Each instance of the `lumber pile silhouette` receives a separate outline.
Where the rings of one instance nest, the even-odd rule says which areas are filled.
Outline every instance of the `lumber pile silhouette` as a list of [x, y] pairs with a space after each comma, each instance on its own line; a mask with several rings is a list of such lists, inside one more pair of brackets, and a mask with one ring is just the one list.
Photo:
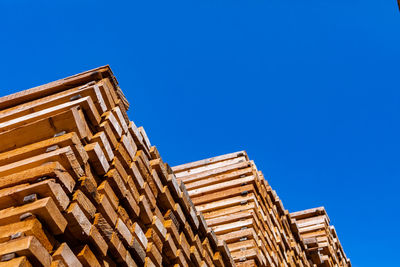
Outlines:
[[197, 266], [351, 266], [337, 238], [334, 228], [330, 226], [325, 210], [321, 208], [290, 214], [245, 152], [233, 153], [172, 168], [162, 160], [160, 153], [151, 143], [143, 127], [138, 127], [128, 117], [129, 104], [110, 68], [105, 66], [47, 84], [0, 98], [0, 267], [15, 266]]

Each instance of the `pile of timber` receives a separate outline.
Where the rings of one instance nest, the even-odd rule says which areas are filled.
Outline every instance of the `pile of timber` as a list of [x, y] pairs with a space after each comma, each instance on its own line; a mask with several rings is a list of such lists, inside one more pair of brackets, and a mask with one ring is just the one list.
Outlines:
[[351, 267], [350, 260], [346, 258], [343, 249], [338, 240], [334, 227], [329, 225], [329, 219], [324, 208], [313, 209], [300, 212], [290, 213], [284, 209], [283, 205], [276, 193], [266, 181], [261, 171], [258, 171], [253, 161], [250, 161], [246, 152], [241, 151], [181, 165], [172, 168], [179, 182], [185, 184], [189, 195], [197, 209], [202, 212], [207, 223], [217, 235], [219, 242], [226, 242], [237, 267], [238, 266], [301, 266], [324, 267], [330, 266]]
[[292, 222], [289, 212], [285, 210], [280, 199], [264, 178], [262, 172], [257, 170], [254, 162], [250, 161], [246, 153], [242, 151], [173, 167], [174, 172], [179, 182], [183, 182], [186, 186], [188, 193], [197, 209], [203, 213], [207, 223], [214, 231], [221, 242], [225, 241], [237, 266], [310, 266], [305, 253], [305, 248], [300, 236], [292, 233], [292, 227], [296, 227]]
[[137, 127], [127, 116], [128, 103], [110, 69], [106, 66], [41, 86], [0, 98], [0, 267], [11, 266], [118, 266], [222, 266], [234, 266], [232, 258], [225, 242], [218, 242], [215, 234], [207, 225], [202, 213], [198, 211], [192, 202], [184, 184], [179, 185], [170, 167], [163, 162], [156, 148], [152, 146], [143, 128]]
[[292, 213], [284, 209], [282, 202], [244, 151], [198, 161], [170, 168], [162, 159], [156, 147], [152, 146], [143, 127], [137, 127], [128, 117], [129, 104], [109, 67], [105, 66], [28, 90], [0, 98], [0, 267], [23, 266], [126, 266], [271, 266], [350, 267], [351, 263], [346, 256], [324, 208], [319, 208]]
[[347, 257], [338, 238], [334, 226], [330, 225], [330, 220], [324, 208], [322, 207], [291, 213], [292, 218], [296, 221], [300, 234], [307, 246], [307, 253], [312, 261], [317, 266], [329, 267], [338, 266], [351, 267], [350, 261]]

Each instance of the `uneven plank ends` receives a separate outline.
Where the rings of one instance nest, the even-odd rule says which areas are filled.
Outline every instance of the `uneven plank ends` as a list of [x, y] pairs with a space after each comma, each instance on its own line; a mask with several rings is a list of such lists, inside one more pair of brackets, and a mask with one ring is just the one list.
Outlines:
[[119, 264], [129, 266], [235, 266], [227, 246], [220, 244], [209, 230], [202, 215], [193, 204], [185, 187], [179, 185], [171, 169], [162, 160], [157, 148], [152, 145], [144, 127], [139, 127], [126, 116], [129, 105], [109, 67], [105, 66], [14, 94], [0, 98], [0, 266], [115, 266]]
[[[258, 171], [253, 161], [249, 160], [246, 152], [242, 151], [172, 167], [172, 169], [181, 186], [185, 184], [185, 190], [198, 211], [202, 213], [208, 226], [216, 235], [219, 243], [225, 243], [236, 265], [237, 266], [351, 266], [350, 261], [346, 258], [334, 231], [332, 232], [329, 227], [329, 219], [324, 220], [325, 237], [318, 236], [320, 229], [308, 227], [319, 223], [320, 217], [311, 222], [309, 218], [315, 216], [312, 212], [307, 211], [289, 214], [284, 208], [280, 199], [264, 178], [262, 172]], [[329, 255], [318, 252], [319, 248], [324, 248]], [[217, 260], [215, 266], [221, 266], [225, 262]]]
[[297, 212], [294, 212], [290, 214], [293, 221], [298, 227], [299, 233], [307, 247], [307, 252], [314, 261], [323, 266], [351, 266], [350, 260], [348, 259], [338, 238], [334, 226], [330, 225], [330, 220], [324, 207], [320, 207]]
[[351, 266], [327, 217], [325, 210], [318, 209], [290, 214], [244, 151], [186, 164], [172, 168], [164, 162], [158, 149], [150, 142], [148, 132], [128, 119], [129, 104], [109, 66], [104, 66], [40, 86], [0, 98], [0, 267], [19, 266], [79, 267], [152, 266], [228, 267], [237, 266]]

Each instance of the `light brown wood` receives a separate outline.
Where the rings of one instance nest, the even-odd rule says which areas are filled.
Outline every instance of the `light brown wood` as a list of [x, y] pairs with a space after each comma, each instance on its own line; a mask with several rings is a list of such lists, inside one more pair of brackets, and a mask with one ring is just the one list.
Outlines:
[[66, 217], [68, 221], [68, 232], [75, 238], [82, 241], [88, 241], [100, 252], [105, 256], [107, 251], [108, 247], [106, 242], [101, 235], [96, 226], [92, 225], [92, 224], [88, 219], [82, 210], [77, 203], [72, 203], [68, 209], [67, 208], [67, 213]]
[[91, 136], [91, 133], [85, 121], [81, 119], [81, 112], [76, 106], [64, 112], [55, 115], [51, 117], [40, 120], [0, 133], [0, 150], [1, 152], [20, 147], [47, 139], [51, 138], [55, 135], [64, 131], [69, 132], [76, 132], [81, 139]]
[[[206, 222], [211, 228], [207, 229], [208, 241], [203, 241], [202, 257], [206, 263], [212, 262], [216, 266], [232, 265], [233, 261], [241, 266], [281, 266], [284, 257], [278, 247], [280, 246], [288, 262], [296, 262], [291, 257], [295, 255], [292, 249], [293, 243], [289, 243], [287, 235], [291, 234], [290, 226], [286, 226], [287, 231], [283, 230], [285, 220], [282, 216], [287, 213], [278, 197], [263, 180], [262, 173], [257, 171], [253, 162], [249, 160], [244, 151], [226, 155], [179, 166], [173, 169], [178, 180], [184, 181], [186, 188], [181, 183], [182, 199], [182, 207], [185, 212], [193, 203], [187, 200], [189, 195], [198, 210], [203, 212]], [[197, 216], [199, 224], [199, 229], [206, 229], [202, 216]], [[308, 266], [308, 260], [297, 255], [297, 262], [301, 259], [303, 266]], [[268, 254], [279, 255], [282, 260], [273, 260]], [[301, 250], [300, 245], [296, 245], [297, 252]], [[212, 247], [217, 247], [218, 251], [214, 253]], [[269, 234], [266, 237], [263, 233]]]
[[29, 213], [34, 215], [44, 222], [49, 229], [53, 234], [59, 234], [63, 233], [65, 229], [67, 224], [66, 220], [58, 209], [54, 201], [49, 197], [41, 199], [34, 202], [26, 204], [22, 206], [16, 207], [11, 207], [6, 209], [0, 210], [0, 225], [5, 225], [16, 222], [20, 221], [20, 216]]
[[43, 246], [48, 252], [51, 252], [53, 248], [53, 243], [49, 239], [45, 233], [40, 222], [36, 219], [32, 218], [32, 219], [0, 226], [0, 243], [6, 242], [10, 240], [10, 237], [14, 235], [19, 236], [34, 236]]
[[88, 116], [88, 118], [93, 125], [96, 125], [100, 123], [100, 116], [91, 98], [89, 97], [85, 97], [80, 99], [65, 103], [39, 111], [31, 113], [27, 115], [13, 119], [12, 120], [0, 123], [0, 132], [4, 132], [11, 129], [31, 123], [38, 120], [45, 119], [68, 110], [77, 106], [81, 107], [85, 112]]
[[166, 257], [167, 257], [171, 260], [175, 259], [176, 257], [177, 252], [177, 248], [174, 241], [173, 240], [170, 234], [167, 234], [165, 238], [164, 247], [163, 253], [164, 252]]
[[240, 156], [246, 152], [243, 151], [239, 151], [241, 152], [237, 152], [226, 154], [224, 155], [211, 158], [197, 161], [180, 165], [176, 166], [173, 167], [174, 172], [181, 172], [201, 166], [207, 165], [221, 161], [228, 160]]
[[139, 206], [140, 208], [140, 217], [143, 221], [144, 224], [151, 224], [152, 220], [152, 214], [149, 203], [145, 195], [144, 195], [140, 196]]
[[45, 97], [34, 100], [20, 105], [12, 107], [8, 109], [0, 111], [0, 122], [2, 122], [17, 118], [28, 114], [34, 112], [62, 104], [70, 101], [70, 99], [82, 97], [91, 97], [98, 111], [102, 113], [107, 111], [107, 107], [103, 97], [102, 93], [104, 93], [94, 81], [92, 85], [76, 87], [62, 92]]
[[49, 179], [49, 177], [56, 178], [56, 182], [57, 180], [67, 192], [71, 193], [76, 183], [72, 177], [67, 171], [60, 163], [56, 162], [49, 162], [33, 168], [28, 168], [19, 172], [18, 172], [1, 177], [0, 182], [0, 188], [4, 188], [22, 184], [32, 182], [43, 179]]
[[120, 199], [119, 201], [119, 199], [115, 194], [108, 181], [107, 182], [106, 180], [102, 182], [97, 189], [100, 194], [102, 194], [106, 195], [110, 203], [114, 209], [114, 210], [118, 209]]
[[338, 240], [337, 234], [323, 208], [290, 214], [284, 207], [282, 201], [244, 150], [171, 168], [161, 157], [161, 153], [151, 142], [143, 127], [137, 127], [127, 116], [128, 103], [109, 67], [104, 67], [0, 99], [0, 244], [18, 244], [10, 247], [3, 246], [4, 251], [19, 250], [1, 255], [0, 265], [40, 266], [44, 256], [26, 240], [33, 238], [46, 253], [57, 248], [50, 261], [51, 267], [78, 266], [221, 266], [300, 266], [304, 267], [325, 266], [352, 267]]
[[82, 191], [78, 189], [78, 191], [77, 189], [73, 195], [73, 196], [72, 200], [78, 203], [78, 204], [81, 208], [85, 214], [89, 219], [92, 219], [94, 216], [96, 212], [96, 208], [94, 205]]
[[83, 170], [79, 164], [71, 147], [63, 147], [47, 153], [35, 156], [15, 162], [6, 165], [0, 166], [0, 178], [5, 176], [28, 169], [37, 167], [43, 164], [50, 162], [59, 162], [69, 173], [71, 175], [77, 179], [81, 178], [85, 174]]
[[7, 255], [5, 254], [15, 253], [19, 256], [26, 256], [29, 260], [34, 266], [39, 266], [50, 267], [52, 259], [48, 252], [35, 237], [31, 236], [23, 237], [3, 243], [0, 243], [0, 256]]
[[83, 266], [88, 267], [101, 267], [101, 265], [100, 263], [93, 252], [90, 249], [88, 245], [85, 245], [82, 250], [81, 250], [77, 256], [80, 261], [81, 263], [82, 261]]
[[162, 257], [161, 253], [154, 244], [150, 242], [147, 247], [146, 254], [151, 260], [154, 266], [161, 267], [162, 265]]
[[22, 184], [12, 187], [5, 188], [0, 190], [0, 209], [4, 209], [11, 206], [15, 206], [24, 204], [24, 197], [28, 196], [32, 194], [36, 194], [40, 197], [51, 197], [58, 206], [60, 210], [65, 210], [69, 204], [70, 200], [62, 188], [60, 184], [56, 183], [54, 179], [49, 179], [37, 183], [31, 184]]
[[89, 156], [89, 161], [91, 165], [95, 171], [98, 175], [104, 175], [110, 168], [110, 166], [106, 157], [100, 145], [96, 142], [92, 143], [85, 146], [85, 150]]
[[0, 267], [32, 267], [31, 263], [29, 261], [26, 256], [22, 256], [22, 257], [15, 258], [8, 261], [6, 261], [0, 262]]
[[70, 267], [82, 267], [82, 265], [76, 256], [66, 243], [62, 243], [53, 254], [53, 256], [52, 254], [53, 260], [61, 260], [65, 266]]
[[51, 263], [51, 267], [66, 267], [66, 266], [62, 260], [53, 260]]
[[93, 142], [97, 142], [100, 146], [107, 158], [108, 162], [113, 160], [114, 156], [113, 150], [109, 140], [108, 140], [107, 136], [105, 132], [99, 132], [95, 134], [92, 139]]
[[60, 147], [64, 147], [69, 146], [73, 151], [80, 164], [80, 165], [84, 165], [88, 160], [88, 156], [83, 147], [76, 133], [72, 132], [73, 133], [66, 133], [66, 134], [48, 139], [19, 148], [9, 151], [0, 154], [0, 165], [4, 165], [42, 154], [47, 153], [48, 149], [56, 146]]
[[121, 127], [121, 126], [118, 121], [115, 117], [113, 113], [110, 111], [108, 111], [102, 115], [103, 119], [104, 120], [109, 122], [114, 135], [115, 135], [116, 138], [120, 139], [123, 133], [123, 131]]
[[[94, 80], [103, 80], [103, 82], [107, 82], [108, 86], [116, 87], [117, 85], [116, 81], [109, 66], [107, 65], [69, 77], [62, 79], [43, 85], [39, 86], [23, 91], [7, 96], [0, 98], [0, 109], [4, 109], [24, 103], [30, 101], [66, 90], [74, 87], [78, 84], [85, 85], [90, 82]], [[103, 78], [111, 78], [109, 80]]]

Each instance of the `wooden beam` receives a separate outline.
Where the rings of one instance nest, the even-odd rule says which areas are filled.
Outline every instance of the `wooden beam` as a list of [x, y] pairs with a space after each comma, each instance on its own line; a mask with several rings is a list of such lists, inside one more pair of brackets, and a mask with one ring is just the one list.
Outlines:
[[87, 115], [90, 122], [94, 125], [98, 125], [101, 119], [99, 114], [91, 98], [89, 97], [84, 97], [76, 100], [58, 105], [59, 106], [50, 107], [46, 109], [31, 113], [27, 115], [13, 119], [12, 120], [0, 123], [0, 132], [4, 132], [8, 130], [34, 122], [39, 120], [48, 118], [68, 110], [75, 107], [80, 107], [84, 110]]
[[81, 250], [77, 256], [77, 257], [82, 264], [86, 267], [101, 267], [101, 265], [99, 261], [96, 257], [94, 253], [93, 253], [88, 245], [84, 245], [83, 249]]
[[31, 113], [46, 109], [52, 107], [69, 102], [74, 98], [78, 99], [84, 97], [90, 97], [93, 101], [97, 109], [102, 113], [107, 111], [107, 107], [103, 97], [102, 93], [104, 93], [97, 84], [93, 83], [93, 84], [86, 86], [82, 86], [74, 88], [52, 95], [34, 100], [20, 105], [9, 108], [9, 109], [0, 111], [0, 122], [4, 122], [10, 120], [27, 115]]
[[51, 197], [57, 205], [60, 210], [65, 210], [69, 204], [70, 200], [62, 188], [61, 185], [55, 182], [55, 179], [49, 179], [37, 183], [31, 184], [22, 184], [12, 187], [5, 188], [0, 190], [0, 209], [4, 209], [12, 206], [16, 206], [24, 204], [24, 197], [35, 194], [40, 198]]
[[[215, 157], [201, 160], [176, 166], [172, 168], [175, 173], [186, 171], [189, 169], [193, 169], [202, 166], [204, 166], [222, 161], [223, 161], [239, 157], [240, 156], [245, 155], [247, 156], [245, 151], [238, 151], [240, 152], [236, 152], [227, 154], [220, 156]], [[188, 172], [184, 173], [187, 174]]]
[[29, 261], [26, 256], [21, 256], [21, 257], [10, 259], [12, 260], [0, 262], [0, 267], [32, 267], [31, 263]]
[[88, 161], [89, 157], [84, 149], [80, 140], [76, 133], [72, 132], [73, 133], [68, 133], [58, 136], [28, 145], [9, 151], [0, 154], [0, 165], [4, 165], [42, 154], [46, 153], [54, 147], [60, 147], [58, 148], [67, 147], [71, 147], [80, 165], [84, 165]]
[[0, 210], [0, 225], [6, 225], [10, 223], [19, 222], [22, 215], [28, 215], [32, 214], [39, 218], [49, 229], [55, 235], [63, 233], [67, 225], [67, 222], [61, 213], [58, 209], [54, 201], [49, 197], [48, 197], [17, 207], [11, 207], [6, 209]]
[[81, 139], [88, 138], [92, 135], [85, 120], [82, 120], [81, 115], [82, 111], [77, 108], [79, 107], [74, 107], [66, 111], [47, 118], [42, 119], [7, 131], [0, 133], [0, 152], [6, 151], [51, 138], [62, 133], [72, 132], [76, 132]]
[[49, 253], [36, 238], [32, 236], [23, 237], [9, 241], [4, 243], [0, 243], [0, 257], [12, 253], [14, 253], [19, 256], [26, 256], [29, 260], [35, 266], [39, 266], [50, 267], [52, 259]]
[[33, 218], [24, 221], [12, 223], [6, 225], [0, 226], [0, 243], [6, 242], [10, 240], [11, 238], [21, 236], [19, 237], [26, 236], [34, 236], [43, 246], [48, 252], [51, 252], [54, 244], [50, 240], [45, 233], [40, 222], [37, 219]]
[[15, 162], [6, 165], [0, 166], [0, 178], [18, 172], [28, 169], [34, 168], [46, 163], [51, 162], [58, 162], [73, 176], [77, 179], [85, 175], [85, 173], [79, 164], [71, 147], [67, 147], [59, 148], [44, 154], [42, 154], [25, 159]]
[[53, 260], [60, 260], [63, 262], [65, 266], [70, 267], [82, 267], [82, 265], [81, 263], [73, 252], [70, 248], [67, 243], [62, 243], [53, 254], [53, 256], [52, 254]]
[[7, 176], [3, 176], [0, 180], [0, 188], [4, 188], [12, 186], [24, 184], [25, 183], [36, 182], [39, 180], [54, 178], [58, 181], [67, 192], [71, 193], [76, 183], [69, 173], [68, 173], [60, 163], [56, 162], [49, 162], [39, 166], [24, 170]]

